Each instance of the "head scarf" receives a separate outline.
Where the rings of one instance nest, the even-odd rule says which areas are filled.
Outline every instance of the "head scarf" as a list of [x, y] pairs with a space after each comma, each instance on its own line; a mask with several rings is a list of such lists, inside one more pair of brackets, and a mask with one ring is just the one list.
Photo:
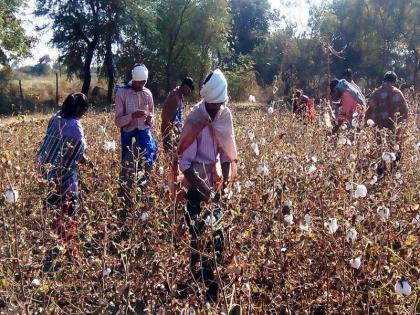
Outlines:
[[148, 69], [143, 65], [137, 65], [139, 66], [135, 66], [132, 70], [132, 81], [147, 81], [148, 77]]
[[203, 85], [201, 89], [200, 94], [203, 98], [206, 103], [223, 103], [228, 100], [227, 89], [227, 81], [224, 75], [220, 69], [216, 69], [212, 74], [210, 79], [205, 83]]

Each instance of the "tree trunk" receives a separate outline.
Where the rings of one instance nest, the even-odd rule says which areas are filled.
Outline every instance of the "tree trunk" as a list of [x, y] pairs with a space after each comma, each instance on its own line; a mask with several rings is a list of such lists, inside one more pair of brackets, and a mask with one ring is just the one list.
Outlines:
[[86, 95], [88, 95], [89, 90], [91, 82], [91, 65], [98, 40], [95, 37], [94, 39], [88, 46], [83, 67], [83, 84], [81, 92]]
[[112, 42], [110, 36], [107, 39], [106, 45], [105, 64], [106, 69], [108, 78], [108, 89], [107, 98], [108, 104], [112, 104], [112, 99], [115, 80], [113, 62], [112, 46]]
[[170, 62], [168, 62], [165, 67], [166, 83], [166, 93], [169, 93], [171, 86], [171, 66]]

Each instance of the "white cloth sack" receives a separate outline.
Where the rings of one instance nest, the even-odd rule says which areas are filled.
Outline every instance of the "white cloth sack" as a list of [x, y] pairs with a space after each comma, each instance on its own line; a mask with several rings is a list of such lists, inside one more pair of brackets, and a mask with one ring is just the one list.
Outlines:
[[203, 98], [206, 103], [223, 103], [228, 100], [227, 89], [227, 81], [224, 75], [220, 69], [215, 69], [209, 81], [204, 84], [201, 89], [200, 94]]

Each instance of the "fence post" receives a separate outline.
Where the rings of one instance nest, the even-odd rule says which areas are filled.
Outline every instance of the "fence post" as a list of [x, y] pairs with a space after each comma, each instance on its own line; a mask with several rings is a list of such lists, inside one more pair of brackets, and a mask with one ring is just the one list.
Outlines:
[[59, 100], [58, 87], [58, 74], [57, 72], [55, 73], [56, 77], [56, 102], [57, 108], [59, 104]]

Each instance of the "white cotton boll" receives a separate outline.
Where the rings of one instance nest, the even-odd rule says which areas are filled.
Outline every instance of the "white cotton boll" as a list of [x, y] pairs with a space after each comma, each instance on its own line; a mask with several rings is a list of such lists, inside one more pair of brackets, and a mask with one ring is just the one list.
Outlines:
[[348, 140], [344, 137], [340, 137], [337, 142], [339, 146], [340, 145], [345, 145], [346, 144], [346, 140]]
[[371, 119], [369, 119], [367, 120], [367, 124], [370, 128], [371, 127], [375, 126], [375, 122]]
[[279, 250], [283, 253], [287, 251], [287, 248], [285, 247], [283, 247]]
[[110, 275], [111, 273], [111, 268], [108, 267], [104, 269], [103, 272], [103, 276], [105, 277]]
[[302, 232], [307, 233], [311, 232], [311, 227], [307, 224], [300, 224], [299, 227], [301, 231]]
[[292, 208], [292, 204], [293, 205], [291, 200], [286, 200], [284, 204], [286, 207]]
[[378, 178], [375, 174], [370, 181], [370, 184], [373, 185], [377, 183]]
[[149, 217], [150, 216], [148, 212], [143, 212], [140, 217], [141, 221], [146, 221]]
[[359, 113], [358, 112], [354, 112], [352, 116], [354, 118], [359, 116]]
[[357, 155], [355, 154], [350, 154], [350, 159], [352, 160], [356, 160], [357, 159]]
[[315, 165], [311, 164], [313, 165], [310, 165], [307, 169], [307, 173], [310, 174], [314, 173], [317, 169]]
[[354, 258], [350, 260], [350, 264], [352, 268], [357, 269], [359, 269], [361, 265], [361, 258], [360, 256], [355, 258]]
[[252, 143], [251, 145], [251, 149], [253, 150], [255, 155], [258, 156], [260, 153], [259, 148], [257, 143]]
[[398, 280], [394, 286], [395, 293], [399, 295], [403, 295], [408, 296], [411, 294], [412, 290], [412, 289], [408, 281], [403, 277], [399, 280]]
[[393, 222], [393, 224], [394, 228], [398, 229], [400, 227], [400, 223], [397, 221]]
[[333, 234], [338, 230], [338, 226], [337, 219], [335, 218], [329, 218], [329, 221], [323, 224], [327, 227], [329, 233], [332, 234]]
[[249, 189], [250, 188], [254, 186], [254, 183], [252, 181], [248, 180], [246, 180], [244, 184], [245, 188]]
[[31, 284], [33, 287], [37, 287], [40, 286], [40, 280], [38, 278], [34, 278], [31, 283]]
[[396, 194], [392, 194], [390, 198], [390, 201], [394, 202], [398, 199], [398, 195]]
[[7, 203], [11, 204], [16, 203], [19, 197], [19, 193], [16, 189], [12, 188], [10, 188], [6, 190], [4, 194], [5, 200]]
[[377, 213], [379, 217], [380, 217], [383, 222], [385, 222], [389, 219], [390, 215], [390, 211], [389, 209], [385, 207], [379, 206], [377, 209]]
[[247, 294], [249, 294], [251, 292], [249, 283], [244, 283], [242, 286], [242, 291]]
[[391, 152], [391, 159], [392, 161], [396, 161], [396, 154], [393, 152]]
[[269, 107], [267, 111], [268, 111], [268, 114], [273, 114], [274, 112], [274, 111], [273, 107]]
[[252, 131], [248, 131], [248, 136], [251, 141], [254, 140], [255, 136], [255, 133]]
[[261, 138], [260, 143], [261, 145], [265, 145], [267, 142], [265, 138]]
[[289, 225], [293, 225], [294, 221], [293, 222], [294, 217], [293, 219], [293, 214], [288, 214], [284, 215], [284, 221]]
[[269, 170], [267, 166], [264, 164], [259, 164], [257, 168], [257, 172], [262, 175], [265, 176], [267, 176], [269, 174]]
[[357, 238], [357, 234], [358, 234], [356, 230], [353, 228], [351, 228], [351, 229], [347, 231], [346, 236], [346, 241], [350, 243], [350, 242], [353, 243], [355, 242]]
[[345, 186], [345, 190], [347, 191], [351, 191], [353, 188], [353, 183], [351, 182], [346, 182]]
[[399, 172], [398, 171], [395, 175], [395, 178], [398, 180], [402, 178], [402, 174]]
[[420, 227], [420, 213], [418, 213], [412, 220], [411, 224], [416, 225], [419, 227]]
[[158, 169], [158, 172], [160, 176], [163, 176], [164, 174], [164, 169], [161, 165]]
[[358, 127], [359, 121], [357, 118], [353, 118], [355, 119], [352, 119], [352, 123], [351, 123], [353, 127]]
[[317, 163], [318, 162], [318, 158], [316, 156], [312, 156], [311, 159], [313, 163]]
[[400, 150], [400, 146], [397, 144], [394, 145], [394, 150], [397, 151], [399, 151]]
[[103, 145], [103, 149], [106, 151], [115, 151], [116, 149], [116, 144], [115, 140], [110, 140], [112, 141], [105, 141]]
[[355, 198], [363, 198], [367, 196], [367, 189], [365, 185], [361, 184], [359, 185], [357, 185], [354, 195]]
[[254, 220], [257, 225], [261, 223], [261, 220], [259, 216], [255, 216], [254, 219]]
[[106, 127], [102, 126], [99, 126], [99, 133], [106, 135]]
[[416, 151], [420, 151], [420, 142], [416, 144], [415, 147]]
[[305, 214], [304, 218], [305, 224], [309, 226], [310, 224], [311, 226], [312, 220], [312, 215], [310, 213], [306, 213], [308, 214]]
[[241, 191], [241, 186], [240, 182], [235, 182], [234, 184], [234, 188], [237, 193], [240, 193]]
[[206, 226], [208, 226], [213, 225], [216, 221], [216, 217], [215, 219], [214, 215], [208, 215], [205, 219], [204, 221]]
[[169, 192], [170, 188], [169, 185], [165, 184], [163, 185], [163, 189], [165, 193]]
[[361, 224], [359, 223], [363, 222], [364, 218], [364, 215], [361, 214], [357, 214], [356, 217], [355, 221], [356, 223], [357, 224]]
[[248, 97], [249, 102], [253, 102], [253, 95], [249, 95], [249, 99]]

